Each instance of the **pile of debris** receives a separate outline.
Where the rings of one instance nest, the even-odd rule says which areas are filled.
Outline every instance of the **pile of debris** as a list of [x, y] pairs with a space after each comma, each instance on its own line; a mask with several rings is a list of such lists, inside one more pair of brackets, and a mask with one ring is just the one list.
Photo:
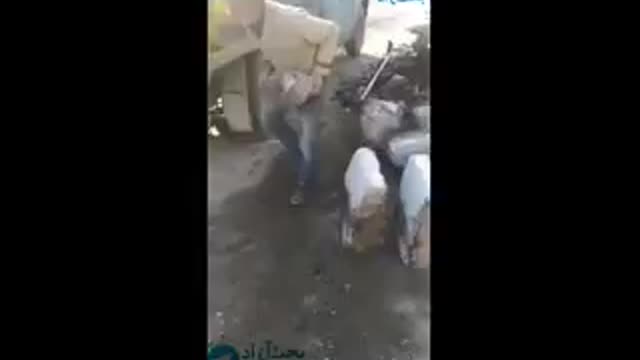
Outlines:
[[[345, 175], [345, 185], [348, 195], [348, 210], [342, 220], [342, 241], [344, 246], [361, 250], [383, 244], [387, 233], [386, 229], [393, 218], [393, 204], [399, 204], [400, 224], [396, 224], [399, 231], [395, 236], [401, 260], [405, 265], [418, 268], [428, 268], [430, 263], [430, 116], [428, 73], [429, 46], [424, 36], [420, 36], [412, 48], [402, 48], [394, 51], [390, 43], [387, 56], [361, 78], [343, 83], [336, 95], [341, 104], [359, 115], [364, 144], [353, 155]], [[398, 182], [388, 181], [382, 174], [379, 157], [386, 157], [401, 173], [398, 191], [389, 191], [390, 184]], [[390, 196], [396, 193], [400, 195], [396, 199]]]
[[411, 107], [430, 102], [430, 44], [428, 28], [424, 30], [419, 29], [415, 31], [417, 38], [411, 46], [405, 45], [394, 48], [392, 42], [388, 42], [387, 54], [383, 58], [367, 67], [359, 77], [342, 80], [336, 91], [335, 99], [344, 107], [350, 110], [359, 111], [369, 97], [396, 102], [404, 102], [407, 106]]
[[363, 138], [363, 145], [373, 149], [385, 151], [390, 159], [396, 166], [405, 167], [410, 154], [427, 153], [430, 147], [430, 116], [431, 112], [429, 79], [430, 51], [428, 28], [417, 30], [417, 38], [412, 46], [405, 46], [394, 49], [393, 44], [389, 41], [387, 55], [358, 78], [344, 80], [337, 89], [335, 97], [343, 106], [359, 116]]

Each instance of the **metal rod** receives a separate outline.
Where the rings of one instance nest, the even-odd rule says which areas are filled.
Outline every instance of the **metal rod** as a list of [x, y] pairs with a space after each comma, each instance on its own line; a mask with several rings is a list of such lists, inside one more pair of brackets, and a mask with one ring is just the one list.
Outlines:
[[370, 81], [362, 94], [360, 98], [360, 102], [364, 101], [373, 87], [376, 81], [383, 70], [385, 68], [391, 57], [391, 51], [393, 44], [390, 40], [388, 43], [387, 52], [381, 64]]

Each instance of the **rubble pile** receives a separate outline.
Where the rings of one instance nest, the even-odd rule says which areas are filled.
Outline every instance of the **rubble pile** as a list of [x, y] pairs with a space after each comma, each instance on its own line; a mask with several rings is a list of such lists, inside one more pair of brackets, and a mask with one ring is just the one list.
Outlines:
[[376, 150], [386, 150], [393, 163], [401, 168], [411, 154], [429, 153], [430, 145], [430, 116], [431, 110], [429, 96], [430, 39], [428, 26], [415, 29], [416, 39], [411, 46], [406, 45], [395, 48], [390, 42], [387, 55], [367, 68], [360, 77], [344, 80], [337, 89], [335, 97], [342, 106], [359, 115], [365, 145]]
[[399, 103], [371, 98], [364, 104], [362, 113], [360, 117], [361, 127], [366, 144], [374, 148], [380, 149], [384, 148], [386, 144], [390, 139], [391, 134], [403, 128], [403, 117], [405, 113], [405, 105], [401, 102]]
[[427, 97], [429, 96], [430, 66], [430, 30], [429, 26], [424, 26], [415, 30], [417, 37], [416, 41], [413, 43], [412, 47], [415, 52], [415, 65], [411, 70], [411, 76], [415, 75], [420, 89], [427, 92]]
[[[424, 34], [418, 31], [416, 41], [410, 46], [401, 46], [390, 51], [389, 59], [380, 72], [367, 98], [371, 97], [379, 99], [397, 102], [401, 101], [410, 107], [418, 106], [429, 102], [430, 96], [429, 82], [430, 78], [430, 48], [428, 34]], [[361, 96], [372, 79], [385, 60], [384, 58], [376, 62], [368, 65], [359, 77], [342, 80], [336, 91], [335, 98], [343, 107], [356, 111], [360, 111], [363, 105]]]
[[[342, 81], [335, 96], [342, 106], [359, 115], [364, 145], [355, 152], [345, 175], [345, 183], [349, 197], [349, 210], [343, 218], [342, 233], [342, 245], [360, 250], [383, 243], [389, 221], [394, 218], [391, 205], [394, 201], [398, 204], [400, 220], [395, 238], [401, 260], [407, 266], [418, 268], [428, 268], [430, 264], [430, 185], [431, 109], [429, 99], [429, 60], [430, 56], [429, 35], [428, 30], [419, 32], [414, 45], [394, 49], [390, 43], [388, 54], [378, 62], [370, 66], [361, 77]], [[388, 158], [395, 167], [402, 170], [398, 191], [388, 191], [387, 185], [399, 182], [385, 180], [381, 173], [378, 157]], [[392, 192], [400, 195], [394, 199], [389, 199]], [[399, 177], [397, 172], [392, 172], [389, 176]]]

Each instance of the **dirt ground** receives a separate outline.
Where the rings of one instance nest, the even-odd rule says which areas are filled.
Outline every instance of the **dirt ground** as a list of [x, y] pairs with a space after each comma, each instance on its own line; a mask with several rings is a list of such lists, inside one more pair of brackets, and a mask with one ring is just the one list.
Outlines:
[[[281, 347], [305, 350], [304, 359], [429, 359], [430, 308], [428, 271], [409, 269], [402, 265], [394, 244], [390, 242], [383, 248], [359, 255], [341, 247], [338, 238], [339, 213], [343, 198], [343, 175], [351, 155], [358, 145], [360, 137], [358, 119], [330, 101], [323, 117], [321, 144], [319, 186], [308, 207], [297, 209], [289, 208], [287, 200], [294, 177], [283, 149], [275, 139], [259, 142], [231, 142], [223, 138], [209, 139], [208, 220], [208, 335], [210, 340], [216, 342], [222, 339], [241, 351], [255, 342], [257, 346], [269, 340]], [[337, 78], [356, 75], [372, 57], [365, 55], [358, 59], [340, 58], [332, 87]], [[384, 29], [376, 28], [364, 49], [373, 49], [387, 41], [379, 36]]]

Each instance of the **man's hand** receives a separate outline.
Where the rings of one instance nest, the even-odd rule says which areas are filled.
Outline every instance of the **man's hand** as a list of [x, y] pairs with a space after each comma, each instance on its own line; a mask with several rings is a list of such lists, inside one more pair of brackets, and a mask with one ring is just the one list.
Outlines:
[[323, 84], [324, 78], [324, 74], [323, 74], [315, 68], [313, 69], [311, 76], [312, 86], [311, 95], [319, 95], [321, 92]]
[[319, 95], [322, 89], [323, 79], [321, 75], [315, 72], [309, 75], [299, 72], [287, 72], [282, 75], [281, 83], [282, 91], [288, 103], [297, 106], [304, 104], [310, 97]]

